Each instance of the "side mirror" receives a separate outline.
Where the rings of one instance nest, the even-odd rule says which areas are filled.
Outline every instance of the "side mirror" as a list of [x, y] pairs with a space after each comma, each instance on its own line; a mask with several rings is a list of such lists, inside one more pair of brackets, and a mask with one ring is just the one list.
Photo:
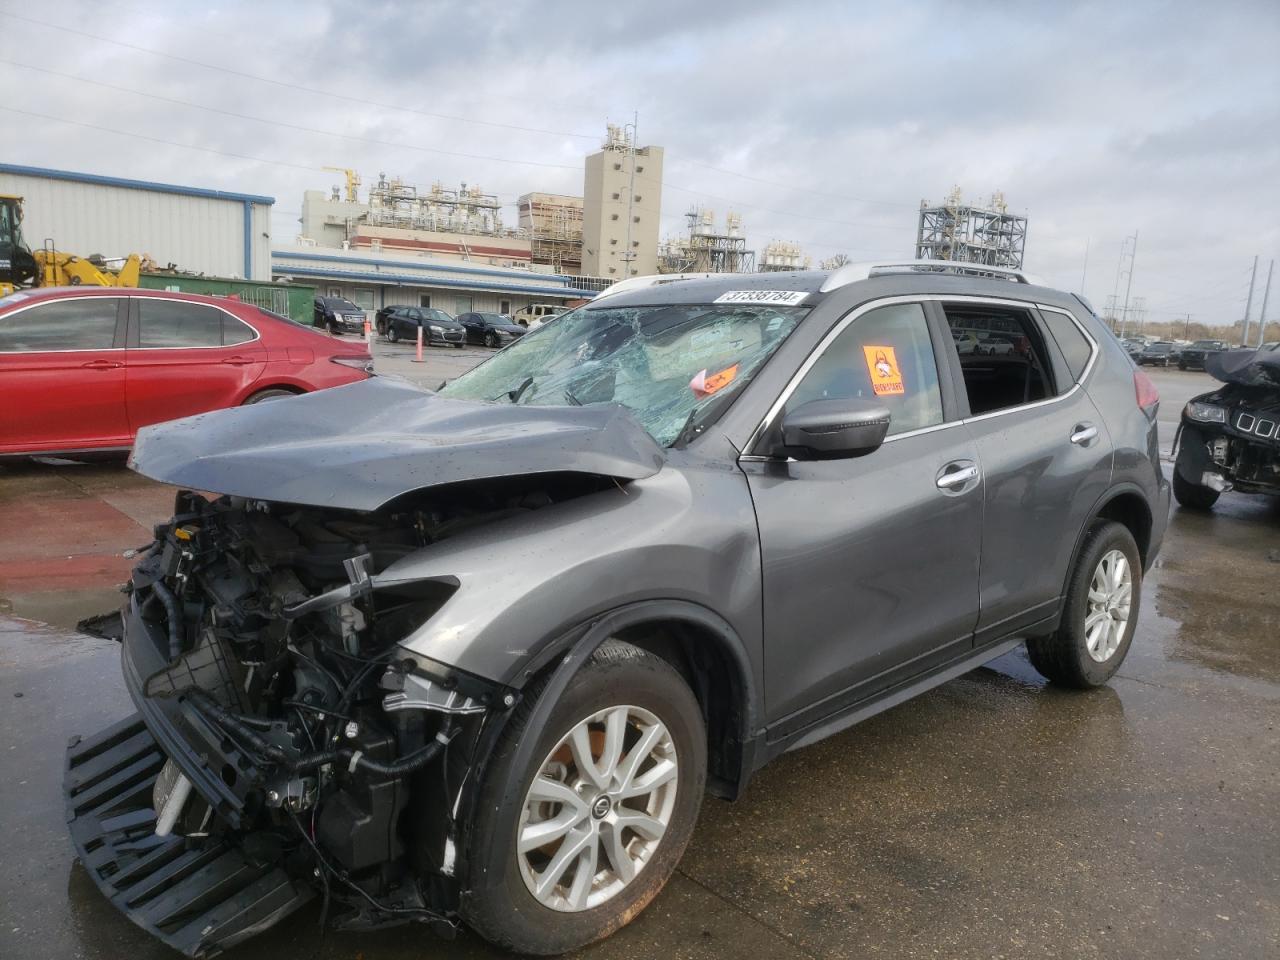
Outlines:
[[788, 452], [801, 458], [828, 459], [857, 456], [873, 451], [884, 442], [890, 422], [890, 412], [874, 400], [851, 398], [812, 401], [786, 413], [781, 424], [782, 443]]

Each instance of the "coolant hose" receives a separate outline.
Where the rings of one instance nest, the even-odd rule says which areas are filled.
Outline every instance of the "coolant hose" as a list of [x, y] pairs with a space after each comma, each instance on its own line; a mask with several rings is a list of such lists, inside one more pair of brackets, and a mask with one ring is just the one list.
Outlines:
[[202, 690], [192, 689], [189, 694], [191, 701], [200, 712], [205, 714], [226, 731], [233, 734], [254, 750], [276, 763], [289, 764], [291, 759], [287, 751], [266, 739]]
[[359, 770], [382, 779], [398, 778], [422, 769], [449, 743], [457, 732], [457, 727], [452, 725], [439, 732], [432, 741], [415, 751], [390, 763], [383, 763], [370, 758], [362, 751], [345, 747], [309, 754], [293, 759], [284, 749], [269, 741], [203, 691], [198, 689], [190, 691], [190, 697], [197, 709], [206, 714], [218, 725], [270, 760], [285, 766], [293, 773], [332, 763], [343, 762], [351, 772]]
[[457, 727], [450, 726], [438, 733], [432, 741], [415, 751], [391, 763], [384, 763], [374, 760], [361, 751], [345, 747], [304, 756], [290, 764], [290, 769], [295, 772], [329, 763], [344, 762], [350, 771], [360, 770], [382, 779], [398, 778], [417, 771], [429, 764], [457, 732]]
[[169, 637], [169, 657], [171, 661], [177, 658], [182, 653], [182, 626], [177, 601], [173, 594], [164, 584], [161, 580], [157, 579], [152, 585], [153, 593], [160, 601], [165, 610]]

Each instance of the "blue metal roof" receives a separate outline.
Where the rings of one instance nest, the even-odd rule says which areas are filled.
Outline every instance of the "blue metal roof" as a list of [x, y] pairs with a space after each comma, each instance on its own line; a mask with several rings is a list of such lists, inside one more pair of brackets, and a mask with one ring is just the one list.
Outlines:
[[13, 164], [0, 163], [0, 173], [149, 191], [187, 196], [266, 205], [272, 205], [276, 202], [274, 197], [245, 194], [147, 181], [136, 180]]
[[532, 294], [574, 299], [594, 299], [596, 292], [566, 287], [539, 287], [514, 284], [502, 284], [483, 281], [460, 280], [410, 275], [401, 275], [385, 273], [362, 273], [289, 266], [285, 265], [274, 265], [273, 274], [323, 278], [335, 281], [352, 281], [395, 286], [406, 285], [432, 287], [452, 287], [523, 294]]
[[[277, 259], [295, 259], [309, 261], [364, 265], [386, 266], [407, 269], [513, 278], [513, 270], [507, 269], [469, 267], [427, 262], [422, 263], [373, 258], [344, 256], [337, 254], [323, 254], [287, 251], [272, 249], [273, 261]], [[548, 281], [563, 280], [568, 287], [569, 282], [564, 275], [554, 274], [539, 274], [528, 271], [520, 271], [520, 275], [535, 277]]]

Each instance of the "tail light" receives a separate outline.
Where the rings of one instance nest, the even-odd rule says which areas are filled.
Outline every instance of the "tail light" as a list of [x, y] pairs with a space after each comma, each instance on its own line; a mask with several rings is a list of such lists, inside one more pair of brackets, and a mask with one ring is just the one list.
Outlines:
[[368, 374], [374, 374], [374, 363], [373, 358], [369, 355], [361, 356], [336, 356], [330, 358], [331, 362], [348, 367], [361, 370]]
[[1133, 377], [1137, 404], [1148, 417], [1153, 417], [1158, 409], [1160, 399], [1158, 390], [1152, 380], [1140, 369], [1135, 368]]

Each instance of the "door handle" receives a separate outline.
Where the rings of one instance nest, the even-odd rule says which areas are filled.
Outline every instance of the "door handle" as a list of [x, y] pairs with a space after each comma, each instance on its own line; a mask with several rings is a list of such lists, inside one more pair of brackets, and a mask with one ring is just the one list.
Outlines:
[[1074, 427], [1069, 439], [1071, 443], [1083, 446], [1088, 444], [1098, 436], [1098, 431], [1097, 427], [1090, 423], [1080, 423]]
[[973, 464], [948, 464], [936, 478], [936, 485], [939, 489], [948, 490], [960, 487], [979, 477], [979, 471], [977, 466]]
[[82, 364], [81, 367], [85, 369], [102, 370], [118, 369], [124, 365], [120, 362], [103, 359], [96, 359]]
[[256, 362], [251, 358], [237, 355], [223, 359], [221, 363], [233, 365], [247, 365]]

